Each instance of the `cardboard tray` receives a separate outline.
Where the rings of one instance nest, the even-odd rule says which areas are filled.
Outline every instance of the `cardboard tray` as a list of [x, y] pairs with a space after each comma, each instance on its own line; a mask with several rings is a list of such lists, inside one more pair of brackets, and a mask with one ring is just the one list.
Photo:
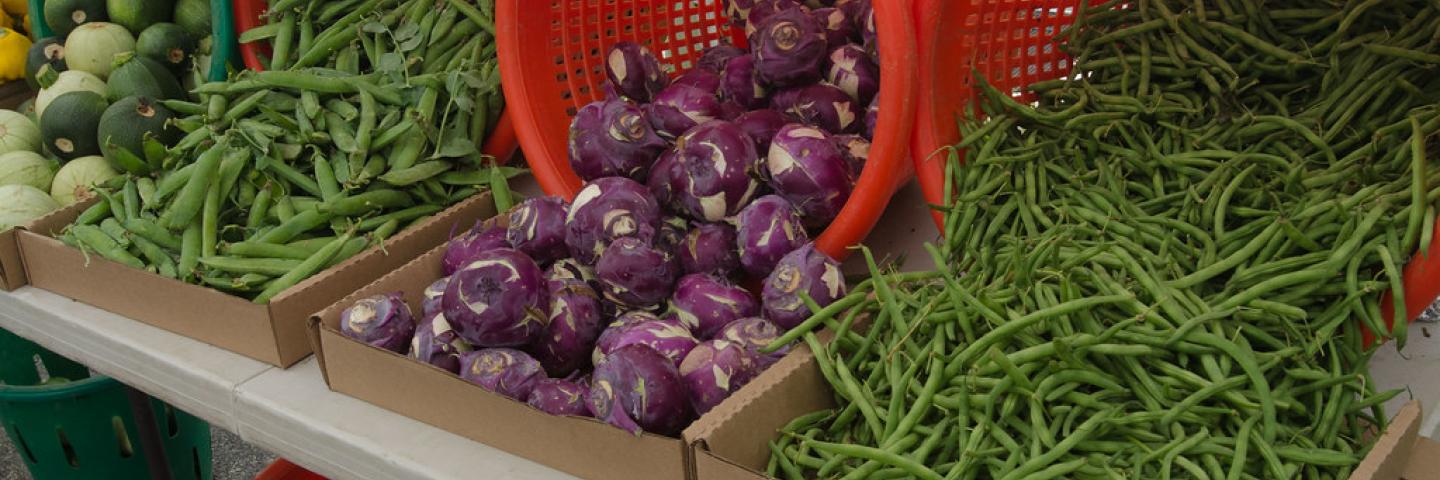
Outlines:
[[[441, 267], [444, 251], [443, 245], [337, 302], [312, 318], [311, 337], [322, 372], [330, 389], [368, 402], [447, 431], [492, 446], [583, 478], [627, 480], [652, 479], [669, 480], [689, 478], [694, 469], [690, 466], [688, 432], [708, 430], [721, 419], [712, 411], [694, 422], [679, 439], [649, 433], [636, 436], [595, 419], [552, 416], [468, 382], [447, 371], [349, 338], [339, 332], [340, 312], [361, 298], [400, 290], [413, 309], [419, 310], [424, 288], [442, 276]], [[501, 226], [506, 219], [501, 215], [493, 223]], [[729, 399], [715, 410], [726, 408]], [[786, 357], [777, 366], [792, 360]], [[753, 387], [748, 385], [735, 395]]]
[[[764, 474], [770, 455], [768, 444], [777, 431], [795, 417], [835, 406], [834, 398], [809, 348], [801, 344], [793, 352], [710, 413], [717, 420], [700, 429], [686, 430], [686, 438], [692, 446], [693, 480], [752, 480], [769, 478]], [[1440, 478], [1440, 443], [1418, 436], [1422, 415], [1420, 403], [1412, 400], [1401, 408], [1370, 452], [1355, 469], [1350, 480], [1416, 480]]]
[[158, 327], [283, 368], [294, 364], [311, 353], [311, 344], [307, 340], [307, 320], [310, 315], [448, 239], [456, 224], [463, 228], [495, 214], [493, 199], [489, 193], [480, 193], [406, 229], [386, 240], [382, 248], [375, 246], [298, 284], [262, 305], [212, 289], [186, 283], [119, 264], [94, 255], [86, 255], [52, 237], [72, 222], [84, 208], [68, 208], [43, 217], [18, 233], [21, 254], [32, 285]]
[[28, 277], [19, 246], [18, 238], [20, 230], [31, 229], [53, 216], [77, 216], [94, 201], [86, 200], [63, 208], [36, 219], [25, 225], [19, 226], [0, 232], [0, 291], [12, 291], [28, 284]]

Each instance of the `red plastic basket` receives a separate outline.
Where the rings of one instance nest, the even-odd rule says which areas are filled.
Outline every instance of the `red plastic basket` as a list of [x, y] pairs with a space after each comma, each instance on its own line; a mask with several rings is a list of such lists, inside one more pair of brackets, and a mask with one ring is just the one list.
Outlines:
[[326, 477], [321, 476], [296, 465], [284, 459], [278, 459], [259, 474], [255, 480], [327, 480]]
[[[484, 140], [481, 151], [498, 159], [500, 163], [507, 163], [518, 149], [518, 144], [511, 115], [511, 109], [507, 107], [501, 114], [491, 135]], [[268, 5], [267, 0], [233, 0], [233, 5], [237, 36], [249, 30], [265, 24], [265, 16]], [[258, 71], [265, 71], [259, 57], [269, 54], [270, 46], [266, 41], [239, 44], [240, 54], [247, 69]]]
[[[939, 205], [948, 203], [944, 196], [946, 149], [960, 141], [957, 120], [964, 112], [964, 107], [978, 97], [972, 72], [978, 70], [991, 84], [1025, 102], [1034, 100], [1025, 87], [1032, 83], [1066, 76], [1073, 70], [1070, 60], [1052, 40], [1060, 32], [1074, 24], [1080, 2], [1076, 0], [1019, 1], [1014, 0], [917, 0], [914, 11], [917, 27], [920, 63], [918, 84], [919, 98], [926, 99], [918, 105], [912, 145], [916, 174], [929, 203]], [[932, 212], [936, 223], [943, 231], [943, 212]]]
[[[678, 74], [688, 70], [704, 49], [727, 41], [744, 46], [744, 35], [729, 23], [724, 0], [553, 0], [539, 3], [531, 0], [499, 0], [496, 25], [503, 86], [508, 104], [514, 107], [516, 132], [525, 156], [542, 188], [549, 194], [572, 198], [583, 185], [568, 164], [567, 139], [571, 118], [579, 108], [604, 96], [600, 86], [605, 81], [603, 55], [613, 43], [629, 40], [647, 46]], [[873, 1], [879, 39], [882, 77], [880, 113], [868, 162], [850, 198], [833, 223], [816, 239], [817, 247], [833, 257], [844, 258], [871, 230], [898, 186], [911, 173], [907, 153], [914, 118], [916, 50], [914, 28], [910, 18], [913, 0]]]

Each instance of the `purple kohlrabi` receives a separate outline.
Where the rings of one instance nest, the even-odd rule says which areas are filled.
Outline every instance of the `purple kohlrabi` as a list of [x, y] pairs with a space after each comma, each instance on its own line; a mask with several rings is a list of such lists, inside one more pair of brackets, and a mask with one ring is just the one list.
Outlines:
[[601, 255], [596, 265], [596, 274], [601, 286], [603, 298], [618, 305], [634, 308], [650, 308], [661, 304], [670, 294], [678, 273], [678, 264], [669, 253], [656, 249], [638, 239], [626, 237], [615, 240]]
[[484, 228], [477, 224], [476, 226], [462, 234], [453, 238], [448, 242], [442, 262], [442, 272], [448, 276], [467, 264], [478, 255], [487, 251], [499, 248], [505, 248], [509, 246], [506, 236], [506, 229], [498, 227]]
[[646, 180], [646, 187], [659, 206], [667, 210], [674, 210], [673, 201], [674, 203], [673, 186], [671, 179], [676, 174], [678, 149], [671, 147], [663, 152], [651, 169]]
[[576, 259], [567, 258], [558, 260], [552, 264], [546, 272], [546, 281], [567, 280], [580, 280], [592, 285], [592, 287], [597, 284], [593, 268], [579, 263]]
[[411, 343], [410, 356], [419, 361], [430, 364], [454, 373], [459, 373], [461, 355], [474, 351], [473, 347], [458, 336], [441, 312], [435, 312], [421, 321]]
[[537, 381], [547, 378], [540, 363], [522, 351], [508, 348], [490, 348], [475, 351], [464, 355], [461, 360], [462, 366], [460, 377], [494, 392], [522, 402], [527, 401]]
[[599, 298], [595, 291], [584, 281], [576, 279], [556, 279], [547, 282], [549, 299], [547, 328], [532, 349], [548, 373], [556, 377], [563, 377], [588, 366], [591, 353], [604, 325]]
[[784, 114], [774, 109], [761, 109], [748, 112], [736, 118], [733, 122], [750, 137], [756, 146], [756, 152], [762, 155], [767, 153], [774, 136], [780, 129], [792, 121]]
[[765, 317], [785, 329], [793, 328], [809, 317], [811, 312], [800, 296], [800, 292], [804, 292], [822, 309], [845, 295], [847, 288], [838, 262], [815, 248], [813, 243], [809, 243], [785, 256], [765, 281], [762, 292], [762, 300]]
[[716, 335], [716, 340], [724, 340], [738, 343], [757, 355], [761, 369], [767, 368], [780, 360], [790, 350], [790, 346], [786, 345], [772, 353], [763, 353], [763, 349], [782, 336], [784, 332], [772, 322], [760, 317], [751, 317], [731, 322]]
[[604, 327], [595, 344], [595, 348], [591, 355], [591, 363], [597, 363], [608, 352], [614, 350], [626, 329], [633, 325], [646, 322], [665, 322], [680, 328], [685, 328], [679, 323], [678, 318], [663, 320], [652, 313], [638, 310], [633, 310], [621, 314]]
[[653, 242], [661, 220], [660, 208], [655, 199], [646, 187], [630, 179], [621, 177], [595, 179], [577, 193], [570, 208], [566, 222], [566, 243], [572, 257], [585, 265], [594, 265], [611, 242], [618, 238], [633, 237], [648, 245]]
[[787, 114], [796, 121], [821, 128], [828, 133], [858, 133], [861, 129], [863, 121], [863, 113], [861, 105], [847, 93], [836, 86], [822, 83], [784, 90], [775, 94], [772, 99], [773, 107]]
[[695, 220], [713, 222], [732, 216], [749, 203], [761, 186], [761, 182], [757, 179], [763, 166], [750, 138], [735, 124], [723, 121], [712, 121], [696, 127], [677, 141], [676, 165], [671, 172], [671, 204]]
[[767, 2], [770, 0], [731, 0], [726, 3], [726, 13], [730, 16], [732, 25], [742, 28], [746, 25], [749, 14], [752, 9], [757, 3]]
[[863, 136], [868, 140], [873, 141], [880, 108], [880, 96], [878, 92], [867, 108], [864, 119]]
[[750, 292], [723, 279], [704, 274], [691, 274], [680, 278], [670, 302], [670, 309], [678, 318], [698, 339], [709, 340], [728, 324], [742, 318], [759, 315], [759, 304]]
[[811, 14], [823, 28], [828, 47], [833, 49], [850, 43], [855, 36], [856, 31], [853, 22], [845, 16], [845, 12], [839, 8], [827, 7], [813, 10]]
[[858, 179], [863, 168], [868, 159], [869, 152], [871, 144], [867, 139], [859, 135], [836, 135], [831, 138], [839, 149], [842, 156], [850, 168], [856, 178]]
[[716, 94], [720, 94], [721, 80], [721, 75], [716, 71], [696, 68], [689, 71], [681, 75], [673, 80], [671, 85], [685, 85]]
[[546, 378], [536, 382], [527, 401], [529, 405], [550, 415], [587, 417], [591, 416], [586, 401], [589, 390], [588, 386], [580, 383], [564, 380]]
[[679, 262], [684, 273], [702, 273], [727, 278], [740, 268], [736, 231], [734, 227], [724, 223], [702, 223], [691, 229], [686, 235], [678, 250]]
[[[752, 50], [756, 60], [755, 67], [761, 77], [775, 87], [788, 87], [808, 84], [821, 78], [821, 67], [828, 52], [828, 47], [823, 28], [804, 9], [792, 8], [772, 15], [758, 25], [757, 30], [751, 37]], [[751, 15], [755, 16], [756, 10], [752, 10]]]
[[682, 216], [668, 215], [662, 219], [661, 225], [654, 242], [657, 249], [668, 252], [672, 252], [679, 248], [683, 242], [687, 233], [690, 229], [690, 222]]
[[415, 333], [416, 327], [412, 314], [401, 293], [394, 292], [361, 299], [341, 313], [340, 330], [348, 337], [380, 348], [404, 354], [407, 350]]
[[755, 58], [751, 55], [742, 55], [731, 58], [721, 71], [721, 95], [728, 100], [748, 109], [763, 108], [768, 102], [769, 91], [762, 83], [755, 70]]
[[647, 47], [631, 42], [626, 41], [614, 44], [607, 53], [606, 62], [606, 77], [619, 93], [638, 103], [648, 102], [669, 83], [669, 78], [662, 68], [657, 58]]
[[859, 30], [863, 45], [867, 51], [874, 53], [879, 52], [878, 35], [876, 24], [875, 12], [873, 8], [867, 8], [861, 13], [862, 17], [858, 20], [857, 29]]
[[712, 340], [700, 344], [689, 353], [680, 365], [678, 371], [681, 376], [692, 407], [697, 415], [702, 415], [715, 407], [754, 378], [759, 373], [758, 362], [754, 354], [738, 344], [722, 340]]
[[[705, 49], [699, 58], [696, 63], [696, 68], [707, 70], [712, 72], [719, 73], [724, 69], [726, 64], [734, 57], [749, 55], [746, 51], [727, 44], [722, 44]], [[732, 0], [730, 3], [737, 3]]]
[[796, 0], [756, 0], [751, 2], [752, 6], [746, 16], [745, 33], [752, 49], [756, 47], [755, 35], [766, 21], [773, 16], [784, 11], [797, 10], [807, 14], [809, 9]]
[[623, 100], [603, 100], [583, 106], [575, 115], [569, 132], [568, 149], [569, 163], [576, 175], [585, 180], [616, 176], [638, 179], [643, 178], [656, 158], [665, 148], [667, 144], [652, 128], [650, 121], [641, 109]]
[[422, 317], [428, 317], [433, 314], [442, 310], [442, 301], [445, 290], [449, 283], [450, 277], [446, 276], [435, 281], [424, 290], [422, 302]]
[[508, 218], [509, 224], [507, 234], [507, 240], [512, 247], [530, 256], [539, 263], [547, 263], [568, 256], [568, 251], [565, 245], [567, 206], [563, 200], [557, 197], [535, 197], [524, 201], [510, 211]]
[[655, 97], [654, 101], [642, 107], [656, 133], [665, 138], [676, 138], [695, 126], [708, 121], [721, 118], [723, 112], [720, 100], [714, 90], [707, 90], [687, 84], [678, 84], [668, 87]]
[[616, 350], [597, 366], [592, 378], [591, 387], [587, 400], [590, 412], [597, 418], [638, 436], [643, 431], [664, 435], [675, 435], [692, 420], [692, 413], [685, 391], [675, 364], [650, 348], [642, 345], [631, 345]]
[[741, 265], [752, 277], [763, 278], [770, 274], [782, 257], [809, 241], [809, 237], [803, 227], [801, 219], [792, 203], [777, 195], [767, 195], [757, 199], [737, 216], [737, 243]]
[[546, 329], [546, 287], [543, 273], [535, 262], [523, 253], [513, 249], [501, 248], [482, 253], [452, 276], [442, 300], [443, 314], [457, 333], [467, 341], [479, 347], [501, 347], [527, 345]]
[[598, 364], [607, 356], [613, 352], [628, 345], [641, 344], [653, 349], [672, 361], [677, 367], [688, 352], [696, 346], [699, 342], [685, 326], [665, 320], [656, 320], [625, 324], [609, 327], [618, 331], [609, 335], [602, 335], [602, 341], [598, 342], [596, 348], [592, 354], [592, 361]]
[[807, 227], [818, 228], [825, 226], [836, 217], [849, 198], [855, 181], [855, 177], [839, 148], [827, 134], [812, 127], [793, 124], [782, 128], [773, 141], [767, 157], [767, 162], [771, 187], [788, 200], [798, 209]]
[[870, 105], [880, 88], [880, 68], [862, 47], [851, 44], [847, 44], [831, 51], [829, 66], [827, 70], [826, 80], [848, 94], [858, 103], [854, 105]]

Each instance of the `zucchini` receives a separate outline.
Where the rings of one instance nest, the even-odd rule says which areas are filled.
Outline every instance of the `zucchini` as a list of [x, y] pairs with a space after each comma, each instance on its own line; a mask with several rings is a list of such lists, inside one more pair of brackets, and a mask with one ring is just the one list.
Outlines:
[[41, 87], [38, 77], [41, 68], [48, 66], [50, 70], [57, 74], [67, 69], [64, 57], [65, 49], [59, 37], [47, 37], [34, 43], [27, 53], [25, 68], [25, 80], [32, 90], [39, 90]]
[[58, 96], [47, 106], [46, 115], [41, 116], [41, 132], [45, 147], [59, 158], [67, 161], [84, 156], [99, 155], [101, 151], [97, 137], [97, 131], [100, 121], [108, 106], [104, 97], [92, 91], [74, 91]]
[[103, 22], [109, 20], [104, 0], [47, 0], [44, 4], [43, 13], [46, 23], [51, 29], [57, 38], [66, 38], [77, 26], [91, 22]]
[[107, 11], [112, 22], [123, 26], [132, 32], [141, 32], [157, 23], [170, 21], [174, 11], [174, 0], [107, 0]]
[[191, 64], [191, 59], [195, 53], [197, 45], [192, 36], [188, 33], [181, 26], [174, 23], [164, 22], [156, 24], [145, 30], [137, 37], [136, 52], [139, 56], [154, 60], [162, 64], [173, 74], [177, 77], [185, 72]]
[[141, 96], [130, 96], [116, 102], [104, 111], [98, 126], [98, 140], [105, 157], [112, 165], [135, 174], [148, 174], [149, 166], [142, 163], [134, 164], [133, 159], [145, 158], [144, 143], [147, 138], [154, 138], [167, 147], [176, 144], [181, 132], [170, 123], [176, 114], [151, 97]]
[[173, 73], [158, 61], [138, 55], [122, 54], [118, 64], [112, 72], [107, 82], [109, 99], [113, 101], [137, 95], [163, 99], [186, 99], [186, 93]]

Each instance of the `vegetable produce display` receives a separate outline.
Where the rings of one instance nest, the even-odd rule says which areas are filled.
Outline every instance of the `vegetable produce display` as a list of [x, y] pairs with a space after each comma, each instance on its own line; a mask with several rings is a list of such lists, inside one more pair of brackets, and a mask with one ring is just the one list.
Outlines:
[[[1302, 9], [1273, 9], [1250, 2], [1104, 2], [1078, 10], [1076, 27], [1056, 33], [1074, 59], [1077, 75], [1031, 85], [1039, 104], [1023, 105], [977, 76], [980, 99], [960, 125], [963, 140], [952, 152], [943, 245], [930, 248], [937, 271], [887, 273], [865, 252], [873, 276], [830, 306], [808, 305], [813, 314], [769, 346], [771, 350], [803, 337], [836, 396], [837, 407], [794, 418], [771, 444], [770, 474], [788, 478], [1348, 478], [1388, 419], [1382, 405], [1402, 391], [1377, 392], [1367, 364], [1376, 347], [1361, 338], [1368, 329], [1404, 346], [1407, 319], [1400, 266], [1432, 241], [1440, 179], [1430, 174], [1440, 113], [1436, 80], [1424, 67], [1436, 62], [1435, 5], [1308, 4]], [[1381, 316], [1381, 292], [1392, 295], [1396, 321]], [[814, 330], [829, 326], [834, 341], [821, 342]]]
[[[496, 166], [477, 146], [493, 129], [502, 107], [489, 10], [459, 3], [432, 10], [425, 1], [373, 1], [358, 9], [349, 1], [274, 4], [266, 26], [247, 32], [245, 41], [272, 40], [271, 71], [237, 73], [229, 81], [201, 84], [188, 96], [170, 74], [191, 46], [177, 40], [188, 28], [161, 22], [150, 3], [110, 0], [110, 6], [128, 5], [133, 22], [150, 24], [140, 53], [111, 53], [107, 90], [114, 101], [97, 116], [83, 110], [98, 123], [95, 148], [76, 149], [75, 155], [103, 155], [112, 167], [128, 175], [59, 237], [68, 244], [115, 261], [265, 303], [292, 286], [377, 244], [407, 227], [520, 171]], [[99, 94], [85, 90], [57, 96], [42, 116], [42, 132], [56, 116], [57, 132], [72, 133], [77, 116], [55, 114], [69, 96]], [[444, 325], [467, 339], [474, 327], [463, 317], [451, 314]], [[70, 74], [92, 75], [79, 69], [75, 39], [66, 44]], [[384, 347], [408, 352], [414, 328], [399, 338]], [[86, 23], [70, 35], [120, 26]], [[439, 15], [449, 19], [444, 29], [420, 21]], [[410, 325], [434, 312], [403, 316]], [[91, 49], [115, 48], [114, 42]]]

